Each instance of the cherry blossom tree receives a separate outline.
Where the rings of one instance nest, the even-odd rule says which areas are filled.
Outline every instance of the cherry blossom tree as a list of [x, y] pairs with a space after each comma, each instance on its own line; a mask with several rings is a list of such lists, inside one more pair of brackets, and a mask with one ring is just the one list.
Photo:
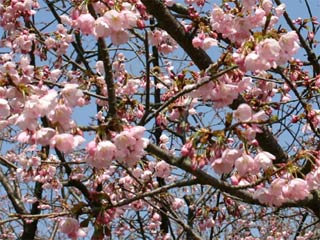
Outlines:
[[306, 10], [306, 15], [295, 19], [280, 0], [232, 0], [228, 1], [182, 0], [0, 0], [0, 13], [1, 38], [0, 47], [0, 127], [1, 131], [0, 180], [1, 191], [0, 216], [0, 239], [7, 239], [229, 239], [319, 239], [320, 201], [320, 104], [318, 100], [320, 89], [320, 68], [317, 36], [319, 23], [309, 0], [289, 2]]

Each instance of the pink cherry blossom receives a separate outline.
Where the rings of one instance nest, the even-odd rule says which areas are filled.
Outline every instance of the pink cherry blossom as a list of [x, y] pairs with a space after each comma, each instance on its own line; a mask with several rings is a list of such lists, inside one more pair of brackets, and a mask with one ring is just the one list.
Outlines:
[[165, 3], [168, 7], [172, 7], [174, 5], [175, 1], [176, 0], [165, 0]]
[[320, 168], [317, 166], [315, 170], [307, 174], [306, 179], [307, 182], [310, 190], [312, 190], [317, 189], [320, 185]]
[[88, 163], [95, 167], [100, 169], [103, 168], [108, 168], [111, 164], [114, 159], [115, 159], [115, 155], [117, 150], [116, 146], [110, 141], [106, 140], [107, 141], [103, 141], [99, 142], [96, 146], [93, 141], [88, 144], [87, 146], [87, 150], [89, 154], [89, 156], [87, 160]]
[[269, 14], [271, 12], [272, 8], [273, 5], [271, 0], [263, 0], [262, 5], [262, 7], [266, 13], [267, 14]]
[[261, 60], [258, 54], [254, 52], [251, 52], [246, 56], [244, 64], [246, 70], [248, 71], [265, 70], [270, 69], [271, 67], [269, 63]]
[[56, 82], [54, 81], [58, 81], [57, 80], [61, 74], [63, 72], [59, 69], [54, 69], [50, 71], [50, 75], [51, 81]]
[[245, 10], [247, 10], [255, 6], [256, 4], [256, 0], [243, 0], [242, 3]]
[[111, 39], [112, 43], [116, 45], [120, 45], [126, 43], [129, 39], [129, 33], [127, 31], [121, 30], [123, 31], [119, 31], [113, 32], [111, 34]]
[[243, 103], [244, 104], [240, 104], [236, 111], [235, 110], [233, 114], [235, 119], [239, 120], [241, 122], [246, 122], [251, 120], [252, 118], [252, 111], [251, 107], [247, 104]]
[[115, 136], [114, 141], [114, 142], [118, 149], [125, 149], [135, 145], [136, 141], [135, 137], [127, 131], [123, 131]]
[[244, 176], [247, 174], [256, 174], [258, 169], [257, 163], [254, 160], [251, 156], [245, 153], [243, 153], [242, 156], [241, 156], [235, 160], [235, 168], [237, 169], [240, 176]]
[[158, 162], [157, 163], [155, 167], [155, 169], [157, 177], [166, 178], [170, 175], [171, 171], [170, 165], [164, 161], [162, 160]]
[[[0, 239], [23, 238], [35, 218], [28, 214], [35, 205], [41, 213], [40, 226], [48, 226], [48, 232], [35, 229], [28, 233], [36, 238], [50, 238], [58, 230], [56, 238], [110, 238], [125, 239], [143, 235], [156, 240], [168, 240], [172, 238], [206, 238], [255, 239], [290, 239], [296, 235], [297, 239], [309, 239], [317, 226], [311, 223], [317, 216], [317, 192], [320, 187], [320, 154], [317, 137], [320, 121], [317, 97], [320, 87], [318, 36], [319, 23], [316, 16], [301, 16], [295, 21], [286, 15], [284, 5], [271, 0], [214, 1], [198, 0], [119, 0], [67, 1], [1, 0], [0, 5], [0, 121], [1, 137], [4, 143], [0, 160], [4, 177], [2, 183], [2, 216], [13, 216], [15, 221], [6, 221], [0, 232]], [[298, 213], [308, 214], [302, 230], [298, 233], [296, 227], [305, 217]], [[162, 230], [168, 216], [170, 220], [169, 234]], [[193, 216], [193, 226], [188, 227], [189, 215]], [[305, 170], [304, 163], [310, 163], [312, 169]], [[81, 226], [88, 226], [89, 237]], [[303, 54], [296, 57], [301, 45]], [[36, 191], [39, 185], [44, 191]]]
[[[260, 203], [268, 205], [272, 205], [272, 196], [269, 191], [268, 189], [264, 188], [260, 188], [256, 190], [253, 195], [253, 198], [258, 199]], [[280, 206], [282, 204], [281, 202]]]
[[7, 100], [3, 99], [0, 99], [0, 119], [6, 119], [10, 114], [10, 107]]
[[51, 122], [52, 120], [52, 122], [60, 125], [60, 126], [63, 130], [67, 130], [73, 127], [74, 123], [71, 119], [72, 113], [72, 109], [71, 107], [64, 104], [58, 104], [53, 110], [49, 111], [48, 117]]
[[23, 143], [32, 143], [31, 141], [31, 137], [28, 131], [23, 131], [19, 133], [16, 139], [18, 142]]
[[65, 85], [62, 91], [61, 90], [62, 95], [66, 101], [66, 105], [73, 107], [80, 105], [81, 100], [84, 95], [82, 91], [77, 87], [79, 87], [78, 84], [69, 84], [69, 83]]
[[63, 134], [58, 134], [53, 137], [50, 142], [50, 144], [51, 146], [56, 148], [60, 151], [64, 153], [69, 153], [73, 151], [76, 147], [84, 141], [84, 140], [81, 136], [77, 135], [78, 136], [73, 136], [72, 134], [66, 133], [61, 133]]
[[75, 240], [79, 238], [77, 237], [84, 237], [86, 236], [86, 232], [80, 228], [80, 224], [79, 223], [76, 219], [72, 218], [68, 217], [70, 218], [65, 218], [60, 221], [59, 228], [61, 232], [68, 235], [68, 237]]
[[278, 207], [282, 205], [286, 200], [283, 194], [283, 187], [287, 184], [287, 180], [286, 180], [282, 178], [278, 178], [274, 180], [273, 180], [269, 189], [264, 188], [260, 188], [256, 191], [254, 193], [254, 198], [258, 199], [260, 202], [266, 204], [270, 206], [276, 206]]
[[285, 7], [285, 4], [281, 3], [283, 4], [281, 4], [275, 8], [276, 16], [279, 17], [284, 13], [286, 5]]
[[279, 57], [281, 49], [279, 42], [277, 40], [270, 38], [269, 38], [260, 42], [256, 48], [257, 53], [259, 56], [261, 58], [268, 62], [272, 62], [276, 60]]
[[295, 31], [291, 31], [287, 33], [282, 35], [281, 36], [279, 40], [279, 44], [281, 48], [281, 54], [287, 55], [288, 56], [292, 56], [295, 54], [296, 54], [300, 47], [299, 43], [299, 39], [297, 34]]
[[103, 61], [97, 61], [96, 64], [96, 69], [97, 73], [101, 74], [99, 75], [104, 75], [105, 73], [105, 71]]
[[87, 144], [86, 149], [86, 150], [90, 157], [94, 157], [95, 151], [96, 153], [96, 148], [97, 146], [96, 141], [92, 140], [94, 141], [91, 141]]
[[112, 30], [112, 31], [117, 32], [123, 30], [123, 21], [122, 16], [118, 11], [114, 10], [109, 10], [111, 11], [107, 11], [104, 15], [104, 19], [105, 18], [108, 24]]
[[97, 144], [94, 156], [95, 159], [104, 160], [105, 160], [108, 162], [112, 161], [113, 157], [114, 158], [116, 150], [116, 146], [110, 141], [106, 140], [107, 141], [102, 141]]
[[310, 193], [308, 186], [307, 181], [304, 180], [299, 178], [293, 178], [295, 179], [290, 180], [287, 185], [284, 186], [282, 191], [284, 196], [289, 199], [295, 201], [301, 200], [307, 197]]
[[255, 156], [254, 161], [257, 162], [260, 167], [265, 170], [273, 165], [273, 160], [275, 160], [275, 156], [268, 152], [264, 151], [263, 151], [261, 152], [260, 152]]
[[144, 148], [146, 148], [148, 143], [147, 139], [143, 138], [143, 133], [144, 135], [145, 128], [140, 126], [136, 126], [123, 131], [116, 135], [113, 139], [114, 142], [117, 148], [116, 158], [121, 162], [129, 166], [133, 166], [144, 154]]
[[98, 38], [102, 38], [107, 37], [111, 34], [111, 30], [106, 20], [106, 18], [102, 17], [100, 17], [96, 19], [94, 26], [94, 35]]
[[174, 198], [174, 200], [172, 204], [173, 209], [177, 209], [181, 208], [186, 205], [184, 200], [180, 198]]
[[157, 47], [159, 51], [165, 54], [168, 54], [175, 50], [177, 47], [177, 45], [173, 38], [165, 31], [156, 30], [152, 32], [149, 37], [151, 44]]
[[274, 180], [273, 180], [271, 184], [270, 191], [273, 195], [282, 195], [283, 193], [283, 187], [287, 184], [287, 180], [286, 180], [282, 178], [278, 178]]
[[262, 132], [261, 131], [257, 131], [258, 129], [253, 127], [247, 126], [246, 126], [242, 133], [243, 137], [248, 141], [254, 141], [256, 137], [256, 133], [258, 132]]
[[56, 131], [54, 129], [50, 128], [42, 128], [35, 132], [36, 133], [32, 136], [34, 139], [35, 143], [45, 146], [48, 145], [50, 145], [50, 141], [54, 136], [56, 133]]
[[122, 10], [120, 13], [122, 21], [122, 24], [123, 28], [128, 29], [130, 29], [136, 26], [137, 20], [138, 19], [136, 13], [135, 15], [132, 11], [126, 10]]
[[259, 122], [263, 121], [267, 121], [269, 118], [269, 116], [264, 112], [266, 111], [261, 110], [261, 111], [254, 113], [252, 117], [252, 121]]
[[76, 21], [77, 21], [77, 25], [82, 33], [87, 35], [92, 34], [94, 26], [95, 20], [92, 16], [93, 15], [86, 13], [88, 14], [82, 14], [78, 17]]
[[206, 50], [213, 46], [217, 46], [217, 40], [207, 36], [203, 33], [199, 33], [192, 41], [193, 46], [197, 48], [201, 48], [205, 50]]
[[211, 165], [215, 171], [215, 172], [219, 174], [228, 173], [232, 170], [234, 166], [235, 160], [241, 156], [241, 151], [236, 149], [229, 149], [229, 148], [223, 151], [221, 158], [215, 159]]

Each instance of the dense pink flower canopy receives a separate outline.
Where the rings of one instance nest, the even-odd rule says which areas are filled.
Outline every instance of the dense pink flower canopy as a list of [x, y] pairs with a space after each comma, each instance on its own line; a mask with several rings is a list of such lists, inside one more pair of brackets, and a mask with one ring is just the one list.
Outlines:
[[[0, 0], [0, 128], [1, 132], [0, 185], [2, 203], [0, 207], [0, 239], [156, 239], [160, 240], [179, 239], [319, 239], [320, 137], [320, 105], [318, 100], [320, 89], [320, 72], [318, 38], [319, 25], [314, 4], [309, 1], [289, 1], [253, 0], [208, 1], [200, 0], [110, 0], [77, 1]], [[291, 4], [307, 11], [295, 19], [290, 15]]]

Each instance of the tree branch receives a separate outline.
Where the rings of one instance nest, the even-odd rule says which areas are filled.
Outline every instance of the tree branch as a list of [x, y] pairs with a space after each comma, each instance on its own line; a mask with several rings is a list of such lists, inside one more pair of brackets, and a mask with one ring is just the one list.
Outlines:
[[7, 176], [5, 176], [1, 168], [0, 169], [0, 181], [6, 192], [16, 212], [20, 214], [25, 214], [26, 212], [25, 208], [22, 201], [17, 197], [17, 195], [14, 190], [10, 184]]

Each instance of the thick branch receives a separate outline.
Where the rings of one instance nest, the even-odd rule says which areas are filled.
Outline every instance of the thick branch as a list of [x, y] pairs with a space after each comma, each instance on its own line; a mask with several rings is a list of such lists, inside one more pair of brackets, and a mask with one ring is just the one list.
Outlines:
[[203, 171], [199, 169], [192, 166], [189, 160], [185, 158], [175, 158], [172, 154], [167, 152], [160, 148], [152, 144], [149, 144], [146, 150], [150, 153], [164, 160], [168, 163], [186, 171], [196, 177], [199, 183], [200, 184], [209, 185], [221, 190], [223, 192], [225, 192], [231, 195], [243, 200], [243, 201], [251, 204], [255, 204], [262, 205], [259, 201], [253, 198], [252, 195], [245, 191], [233, 188], [232, 186], [224, 182], [220, 181]]
[[[194, 176], [199, 184], [207, 185], [211, 186], [244, 202], [257, 205], [266, 206], [260, 203], [257, 199], [254, 199], [252, 195], [246, 191], [236, 188], [229, 184], [218, 180], [205, 172], [193, 166], [188, 159], [184, 158], [178, 158], [174, 156], [170, 153], [153, 144], [149, 144], [146, 149], [147, 152], [154, 155], [159, 158], [164, 160], [168, 163], [186, 171]], [[306, 207], [314, 211], [316, 215], [320, 215], [319, 195], [316, 191], [315, 193], [311, 194], [306, 198], [302, 200], [298, 201], [288, 201], [281, 206], [281, 208], [292, 207]]]

